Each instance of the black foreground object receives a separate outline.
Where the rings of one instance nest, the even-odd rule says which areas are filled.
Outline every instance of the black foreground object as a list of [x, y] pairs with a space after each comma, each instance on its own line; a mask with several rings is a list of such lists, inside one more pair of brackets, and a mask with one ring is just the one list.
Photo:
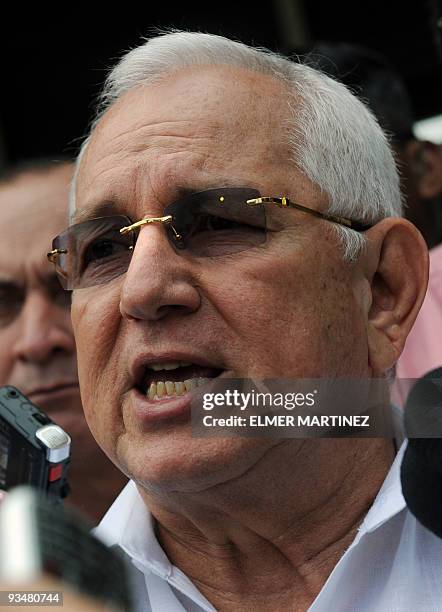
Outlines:
[[[90, 533], [91, 526], [75, 511], [60, 505], [55, 505], [45, 495], [29, 486], [21, 486], [12, 490], [5, 498], [0, 507], [0, 579], [7, 584], [29, 580], [29, 571], [37, 576], [47, 574], [56, 578], [66, 585], [107, 605], [113, 610], [132, 611], [129, 579], [126, 565], [118, 550], [111, 549]], [[22, 537], [16, 537], [20, 531]]]
[[8, 491], [16, 486], [28, 484], [43, 492], [54, 502], [62, 502], [69, 492], [68, 476], [71, 440], [70, 436], [16, 388], [11, 386], [0, 387], [0, 489]]
[[409, 440], [401, 466], [401, 480], [403, 494], [408, 507], [417, 519], [427, 528], [442, 539], [442, 368], [438, 368], [429, 372], [415, 383], [407, 399], [404, 418], [406, 434]]

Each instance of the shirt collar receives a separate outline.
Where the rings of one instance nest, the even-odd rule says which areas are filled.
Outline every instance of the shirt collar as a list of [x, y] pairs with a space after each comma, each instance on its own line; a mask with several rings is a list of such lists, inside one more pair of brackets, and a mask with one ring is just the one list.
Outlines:
[[109, 546], [119, 546], [130, 558], [134, 566], [144, 574], [150, 573], [160, 577], [189, 598], [207, 612], [215, 612], [214, 608], [182, 571], [172, 565], [160, 545], [155, 534], [154, 520], [147, 508], [134, 482], [130, 481], [122, 491], [93, 533]]
[[387, 521], [400, 512], [406, 507], [406, 503], [402, 493], [400, 477], [400, 468], [402, 460], [407, 444], [407, 440], [405, 440], [396, 455], [395, 459], [385, 480], [364, 520], [354, 541], [350, 548], [354, 547], [366, 533], [370, 533], [376, 530]]
[[[130, 481], [117, 498], [99, 525], [93, 532], [109, 546], [119, 546], [124, 550], [138, 569], [144, 573], [149, 571], [157, 575], [201, 605], [203, 610], [213, 610], [213, 608], [192, 583], [180, 570], [172, 565], [158, 542], [155, 532], [153, 518], [144, 503], [134, 482]], [[401, 490], [400, 475], [400, 467], [407, 443], [405, 440], [398, 452], [389, 472], [373, 504], [360, 527], [357, 535], [349, 548], [337, 564], [318, 597], [325, 591], [328, 584], [342, 568], [346, 561], [350, 552], [357, 546], [366, 534], [373, 532], [405, 508], [406, 504]]]
[[167, 580], [171, 573], [172, 567], [166, 555], [158, 542], [154, 528], [154, 520], [143, 501], [134, 482], [129, 481], [93, 533], [109, 546], [120, 546], [136, 563], [153, 571], [158, 575]]

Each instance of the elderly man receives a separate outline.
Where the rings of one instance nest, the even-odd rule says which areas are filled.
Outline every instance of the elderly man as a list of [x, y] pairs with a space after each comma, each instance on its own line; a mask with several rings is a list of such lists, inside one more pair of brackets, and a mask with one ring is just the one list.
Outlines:
[[83, 416], [78, 383], [75, 345], [70, 318], [70, 296], [62, 290], [44, 254], [48, 241], [66, 222], [69, 185], [72, 177], [72, 164], [40, 160], [28, 162], [4, 175], [0, 182], [0, 216], [3, 233], [0, 247], [0, 385], [10, 384], [16, 386], [56, 422], [68, 431], [73, 440], [73, 455], [69, 480], [73, 491], [67, 501], [80, 508], [95, 521], [99, 521], [126, 481], [105, 456], [92, 437]]
[[428, 267], [426, 245], [417, 230], [402, 218], [398, 179], [388, 144], [373, 117], [342, 85], [309, 68], [223, 38], [206, 34], [174, 33], [152, 39], [124, 57], [108, 78], [101, 111], [80, 156], [74, 191], [72, 226], [55, 240], [51, 255], [65, 287], [73, 290], [72, 316], [78, 351], [80, 384], [87, 422], [102, 448], [132, 480], [97, 529], [100, 536], [123, 549], [136, 568], [139, 610], [440, 610], [442, 595], [439, 574], [442, 544], [420, 526], [406, 509], [399, 485], [399, 463], [391, 439], [305, 439], [192, 437], [189, 410], [197, 385], [206, 385], [206, 378], [289, 378], [382, 377], [397, 359], [424, 297]]

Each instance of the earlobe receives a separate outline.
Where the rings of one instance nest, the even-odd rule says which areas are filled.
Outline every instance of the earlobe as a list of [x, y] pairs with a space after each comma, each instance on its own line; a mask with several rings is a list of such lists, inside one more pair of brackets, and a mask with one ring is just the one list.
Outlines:
[[428, 279], [428, 251], [423, 238], [416, 228], [406, 220], [397, 218], [387, 218], [375, 225], [367, 234], [370, 244], [370, 254], [372, 271], [370, 280], [371, 284], [372, 301], [367, 320], [367, 333], [370, 365], [375, 374], [387, 371], [398, 359], [403, 349], [406, 338], [416, 318], [425, 295]]

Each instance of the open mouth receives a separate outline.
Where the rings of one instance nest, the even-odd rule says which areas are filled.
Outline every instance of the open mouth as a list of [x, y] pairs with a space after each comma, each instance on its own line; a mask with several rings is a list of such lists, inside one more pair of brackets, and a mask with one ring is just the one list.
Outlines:
[[199, 365], [181, 361], [173, 362], [153, 363], [143, 367], [137, 379], [136, 387], [140, 392], [151, 400], [160, 400], [170, 397], [180, 396], [194, 389], [207, 383], [212, 379], [220, 375], [223, 370]]

